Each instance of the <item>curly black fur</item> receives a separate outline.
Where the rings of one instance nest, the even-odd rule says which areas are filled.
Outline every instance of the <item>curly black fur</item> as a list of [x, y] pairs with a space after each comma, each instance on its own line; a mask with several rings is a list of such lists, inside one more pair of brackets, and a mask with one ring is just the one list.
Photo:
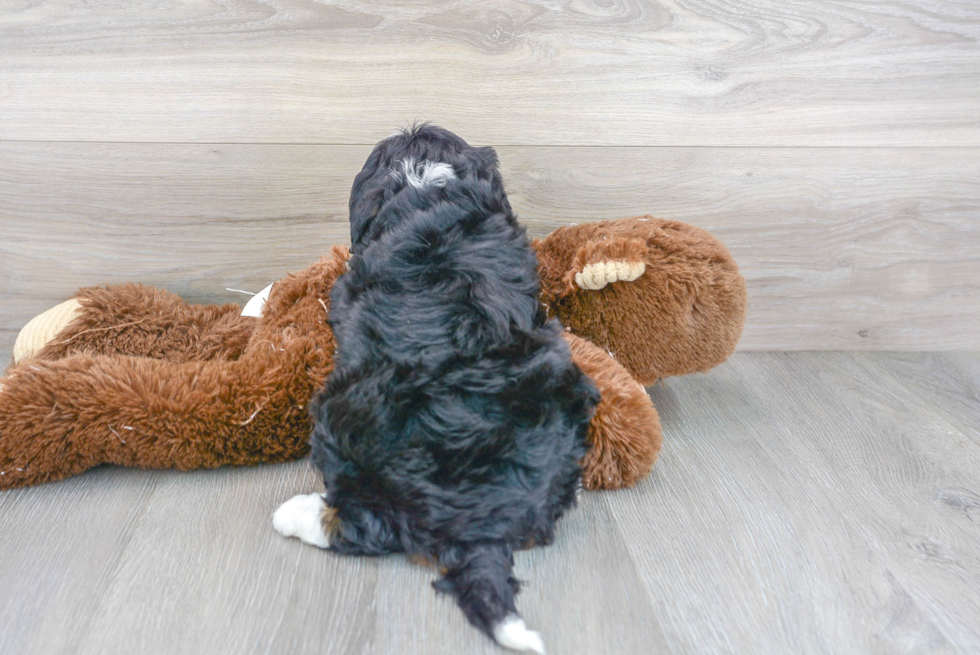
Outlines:
[[[515, 613], [514, 597], [519, 587], [511, 575], [514, 548], [552, 542], [556, 520], [575, 503], [586, 429], [599, 395], [591, 381], [573, 364], [558, 323], [548, 320], [538, 301], [537, 264], [532, 249], [507, 200], [493, 148], [473, 148], [447, 130], [423, 125], [380, 142], [354, 181], [350, 203], [352, 248], [349, 271], [338, 280], [331, 294], [331, 322], [338, 344], [334, 372], [314, 404], [313, 459], [323, 472], [327, 501], [339, 518], [330, 536], [331, 549], [344, 553], [374, 555], [401, 551], [437, 559], [446, 572], [435, 588], [453, 594], [471, 622], [490, 635], [505, 617]], [[428, 179], [435, 162], [451, 165]]]

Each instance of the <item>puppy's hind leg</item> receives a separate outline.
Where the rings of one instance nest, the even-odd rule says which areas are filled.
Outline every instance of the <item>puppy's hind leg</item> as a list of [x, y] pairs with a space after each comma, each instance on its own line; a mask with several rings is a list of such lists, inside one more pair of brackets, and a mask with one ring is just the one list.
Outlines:
[[329, 533], [325, 526], [334, 518], [334, 511], [328, 507], [323, 497], [319, 494], [314, 493], [305, 495], [298, 495], [283, 503], [273, 514], [273, 526], [282, 535], [288, 537], [296, 537], [305, 543], [326, 549], [330, 546]]
[[315, 493], [295, 496], [281, 505], [273, 514], [273, 526], [283, 536], [296, 537], [305, 543], [347, 555], [377, 556], [402, 551], [403, 547], [396, 534], [386, 519], [367, 510], [348, 510], [342, 521], [338, 511], [328, 506], [323, 496]]

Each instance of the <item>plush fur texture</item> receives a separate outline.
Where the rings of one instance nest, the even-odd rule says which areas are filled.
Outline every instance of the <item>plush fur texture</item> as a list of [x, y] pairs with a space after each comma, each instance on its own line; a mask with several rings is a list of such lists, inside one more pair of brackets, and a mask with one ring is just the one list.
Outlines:
[[[83, 309], [75, 327], [47, 343], [36, 357], [48, 360], [61, 359], [74, 352], [110, 356], [124, 353], [131, 356], [159, 359], [175, 363], [197, 360], [237, 360], [245, 351], [254, 326], [254, 319], [241, 316], [241, 307], [236, 304], [214, 305], [190, 305], [174, 295], [138, 284], [123, 284], [111, 288], [103, 287], [82, 288], [74, 294]], [[111, 333], [114, 338], [106, 339], [106, 333]]]
[[[556, 520], [575, 502], [589, 421], [600, 394], [573, 361], [560, 325], [540, 307], [536, 258], [508, 202], [491, 148], [474, 148], [443, 129], [423, 125], [380, 142], [355, 180], [351, 198], [351, 254], [349, 271], [333, 286], [331, 323], [337, 340], [335, 368], [314, 406], [313, 461], [323, 474], [327, 503], [334, 513], [328, 534], [332, 551], [365, 555], [404, 552], [437, 560], [445, 571], [435, 588], [453, 595], [470, 621], [493, 639], [515, 611], [517, 584], [512, 576], [513, 550], [527, 544], [547, 544], [553, 540]], [[416, 162], [443, 175], [413, 174]]]
[[[345, 269], [348, 249], [337, 247], [318, 263], [276, 283], [261, 318], [240, 317], [238, 305], [194, 306], [165, 291], [133, 284], [79, 290], [82, 312], [39, 352], [9, 369], [0, 382], [0, 490], [67, 478], [104, 462], [152, 468], [196, 468], [290, 460], [306, 455], [311, 424], [305, 407], [332, 369], [333, 334], [326, 320], [332, 285]], [[734, 348], [745, 316], [745, 284], [725, 247], [703, 230], [681, 223], [638, 217], [561, 228], [533, 243], [539, 263], [541, 297], [550, 314], [558, 317], [572, 334], [596, 345], [586, 359], [582, 349], [573, 347], [573, 358], [599, 384], [603, 399], [593, 416], [588, 439], [597, 453], [584, 459], [584, 480], [587, 488], [617, 488], [632, 484], [648, 472], [662, 441], [659, 423], [635, 417], [656, 415], [648, 397], [634, 396], [635, 402], [609, 401], [632, 394], [631, 376], [644, 385], [664, 376], [702, 371], [724, 360]], [[581, 289], [574, 280], [587, 266], [628, 259], [645, 264], [639, 279], [611, 283], [599, 290]]]
[[[542, 285], [541, 299], [551, 313], [575, 334], [606, 350], [641, 383], [647, 386], [665, 377], [706, 371], [723, 362], [733, 352], [744, 325], [747, 304], [746, 285], [726, 247], [704, 230], [682, 223], [642, 216], [614, 221], [565, 226], [536, 242]], [[643, 263], [644, 273], [628, 283], [612, 283], [598, 291], [580, 288], [574, 279], [583, 269], [600, 262]]]
[[644, 387], [637, 382], [625, 368], [610, 358], [608, 354], [593, 344], [566, 331], [564, 335], [570, 346], [574, 361], [593, 381], [601, 391], [601, 400], [596, 408], [588, 436], [590, 448], [583, 461], [583, 483], [586, 488], [593, 489], [631, 486], [647, 475], [655, 462], [662, 446], [661, 425], [657, 414]]
[[[103, 463], [142, 467], [188, 469], [294, 460], [307, 453], [311, 421], [307, 405], [332, 368], [334, 343], [327, 319], [329, 289], [344, 270], [347, 251], [340, 248], [299, 274], [279, 281], [262, 320], [241, 322], [234, 318], [234, 306], [194, 308], [168, 292], [133, 285], [81, 291], [84, 311], [39, 356], [14, 365], [0, 381], [0, 489], [63, 479]], [[233, 334], [218, 353], [206, 339], [187, 339], [189, 333], [211, 334], [229, 329]], [[166, 328], [162, 340], [153, 326]], [[241, 341], [248, 341], [243, 353], [238, 352]], [[171, 360], [151, 356], [169, 353]], [[42, 359], [53, 352], [59, 359]]]
[[[83, 311], [45, 347], [9, 370], [0, 381], [0, 490], [62, 479], [103, 463], [156, 468], [178, 467], [186, 469], [290, 460], [306, 455], [311, 424], [305, 407], [332, 369], [333, 334], [326, 320], [332, 285], [345, 269], [348, 249], [337, 247], [312, 267], [276, 282], [261, 319], [241, 317], [238, 305], [192, 306], [167, 291], [136, 285], [85, 288], [77, 292]], [[725, 247], [705, 231], [688, 225], [645, 216], [561, 228], [532, 244], [538, 257], [542, 302], [571, 332], [594, 347], [572, 349], [574, 359], [599, 385], [603, 399], [594, 414], [589, 431], [590, 453], [583, 462], [586, 487], [614, 489], [632, 484], [648, 472], [660, 447], [661, 433], [650, 398], [635, 391], [630, 378], [645, 385], [665, 376], [703, 371], [723, 361], [733, 350], [745, 318], [745, 284]], [[575, 277], [625, 260], [644, 265], [639, 278], [611, 282], [599, 289], [580, 288]]]

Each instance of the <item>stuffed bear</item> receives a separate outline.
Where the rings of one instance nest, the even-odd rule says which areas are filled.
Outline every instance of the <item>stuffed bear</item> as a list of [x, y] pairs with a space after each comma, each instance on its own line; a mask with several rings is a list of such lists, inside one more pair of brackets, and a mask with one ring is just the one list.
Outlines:
[[[136, 284], [83, 288], [70, 300], [35, 318], [22, 332], [15, 345], [15, 362], [0, 381], [0, 490], [67, 478], [104, 463], [149, 468], [190, 469], [294, 460], [307, 454], [311, 420], [307, 405], [331, 371], [335, 344], [329, 321], [330, 289], [345, 269], [348, 249], [336, 246], [315, 264], [274, 284], [259, 317], [243, 316], [240, 305], [190, 305], [169, 292]], [[706, 231], [681, 223], [644, 216], [563, 227], [532, 243], [539, 259], [542, 305], [564, 325], [574, 361], [596, 382], [602, 396], [589, 428], [590, 450], [583, 461], [583, 484], [590, 489], [628, 487], [649, 473], [662, 444], [660, 422], [644, 386], [668, 376], [707, 370], [724, 361], [734, 349], [745, 321], [746, 284], [726, 248]]]

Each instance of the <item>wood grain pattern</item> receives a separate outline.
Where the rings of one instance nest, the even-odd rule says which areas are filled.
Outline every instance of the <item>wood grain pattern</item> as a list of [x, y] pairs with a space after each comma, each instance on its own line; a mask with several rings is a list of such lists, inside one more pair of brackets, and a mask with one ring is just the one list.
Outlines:
[[880, 369], [838, 353], [807, 354], [751, 359], [746, 373], [754, 380], [763, 372], [768, 378], [759, 385], [762, 392], [780, 385], [800, 401], [793, 403], [767, 401], [767, 422], [784, 430], [795, 429], [801, 437], [791, 442], [802, 468], [810, 470], [819, 464], [833, 471], [827, 489], [840, 513], [851, 516], [851, 525], [866, 536], [873, 555], [882, 561], [923, 612], [962, 653], [980, 649], [980, 574], [980, 526], [959, 505], [962, 498], [976, 497], [980, 448], [954, 426], [928, 410], [929, 406]]
[[980, 547], [980, 526], [956, 502], [976, 495], [980, 449], [951, 425], [930, 415], [916, 398], [882, 371], [846, 353], [781, 354], [743, 353], [709, 375], [675, 379], [651, 391], [665, 427], [665, 457], [648, 484], [628, 493], [628, 501], [614, 511], [675, 652], [973, 652], [980, 644]]
[[[345, 558], [279, 537], [271, 528], [271, 511], [288, 496], [322, 487], [306, 460], [289, 465], [187, 473], [98, 470], [62, 484], [0, 495], [3, 535], [32, 532], [26, 541], [0, 538], [0, 551], [10, 556], [0, 567], [0, 579], [12, 593], [0, 608], [0, 620], [18, 629], [0, 634], [0, 653], [64, 652], [111, 653], [137, 650], [148, 653], [363, 653], [412, 654], [499, 653], [498, 649], [470, 626], [451, 600], [437, 595], [430, 585], [435, 570], [407, 563], [403, 558]], [[529, 622], [548, 633], [555, 652], [637, 653], [652, 645], [663, 647], [646, 594], [601, 496], [590, 496], [563, 526], [565, 532], [595, 535], [591, 543], [562, 536], [552, 548], [517, 555], [517, 575], [527, 582], [519, 601]], [[100, 543], [75, 531], [98, 534], [117, 529], [123, 531], [103, 555]], [[84, 506], [65, 526], [60, 508], [70, 494], [82, 496], [71, 503]], [[128, 508], [128, 515], [113, 511], [98, 516], [100, 502]], [[131, 484], [142, 479], [148, 492], [129, 495]], [[119, 477], [115, 495], [107, 500], [103, 489]], [[54, 595], [44, 579], [67, 582]], [[563, 602], [570, 592], [590, 602]], [[45, 578], [34, 580], [33, 568], [45, 568]], [[608, 559], [595, 561], [596, 551], [608, 554]], [[48, 546], [32, 550], [42, 537]]]
[[[863, 353], [860, 358], [883, 370], [928, 405], [929, 409], [980, 445], [980, 352], [935, 353], [927, 355], [882, 352], [884, 353]], [[977, 511], [980, 519], [980, 498], [976, 498], [972, 504], [968, 503], [964, 509]]]
[[[729, 246], [749, 284], [750, 309], [741, 349], [980, 349], [980, 188], [980, 160], [973, 149], [600, 148], [504, 147], [498, 149], [512, 202], [533, 235], [540, 236], [563, 224], [645, 213], [683, 221], [708, 229]], [[348, 242], [346, 206], [350, 183], [370, 149], [366, 146], [253, 146], [146, 144], [0, 143], [0, 306], [0, 337], [12, 344], [13, 334], [33, 316], [85, 285], [135, 280], [166, 287], [195, 302], [236, 302], [245, 296], [225, 291], [227, 287], [255, 291], [288, 272], [303, 269], [332, 244]]]
[[[968, 653], [980, 650], [980, 447], [955, 426], [970, 419], [969, 402], [980, 394], [980, 360], [956, 354], [740, 353], [710, 374], [672, 379], [650, 390], [665, 428], [665, 451], [652, 476], [631, 491], [585, 493], [581, 506], [563, 519], [554, 546], [517, 554], [516, 574], [527, 583], [517, 602], [532, 626], [541, 630], [551, 653]], [[271, 529], [271, 512], [281, 500], [320, 485], [307, 460], [286, 465], [190, 472], [97, 469], [69, 481], [0, 494], [0, 653], [272, 653], [445, 654], [502, 652], [467, 625], [459, 610], [428, 587], [436, 572], [399, 558], [343, 558], [280, 537]], [[912, 370], [942, 388], [940, 402], [907, 387], [902, 376]]]
[[980, 47], [980, 9], [975, 4], [949, 1], [772, 3], [749, 0], [648, 2], [629, 0], [553, 2], [502, 0], [378, 3], [359, 0], [252, 2], [106, 2], [82, 7], [69, 0], [13, 1], [0, 5], [0, 139], [15, 140], [369, 144], [412, 119], [434, 120], [483, 143], [525, 145], [722, 145], [947, 146], [980, 145]]
[[501, 148], [511, 200], [534, 230], [544, 233], [564, 223], [643, 213], [684, 221], [709, 230], [728, 246], [748, 283], [750, 309], [739, 348], [747, 350], [861, 349], [928, 350], [980, 348], [980, 221], [980, 159], [973, 149], [853, 149], [605, 148], [555, 149]]
[[121, 560], [154, 493], [156, 479], [141, 472], [122, 470], [104, 470], [85, 478], [77, 478], [62, 484], [0, 493], [0, 588], [7, 590], [0, 598], [0, 653], [76, 652], [91, 622], [99, 615], [101, 602], [112, 586]]
[[[373, 629], [372, 599], [375, 594], [379, 560], [331, 557], [320, 551], [279, 537], [271, 527], [271, 513], [292, 491], [315, 487], [315, 477], [305, 461], [291, 466], [189, 473], [148, 473], [160, 480], [116, 573], [114, 585], [104, 596], [77, 652], [93, 654], [124, 651], [186, 653], [263, 653], [273, 648], [279, 652], [320, 652], [324, 643], [341, 652], [361, 650]], [[120, 630], [120, 625], [140, 626], [139, 631]], [[410, 593], [417, 590], [401, 588], [391, 593]]]

